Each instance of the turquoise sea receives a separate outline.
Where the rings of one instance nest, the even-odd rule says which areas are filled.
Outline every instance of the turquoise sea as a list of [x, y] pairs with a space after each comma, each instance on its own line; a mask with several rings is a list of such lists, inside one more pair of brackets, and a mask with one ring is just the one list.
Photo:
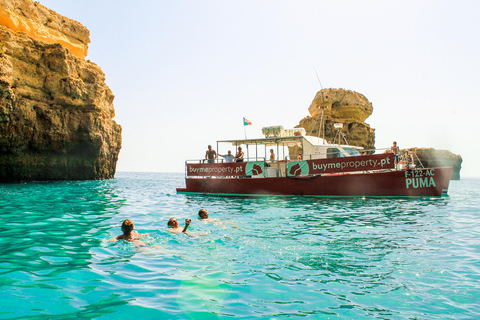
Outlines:
[[[148, 173], [118, 173], [114, 180], [104, 181], [37, 182], [0, 185], [0, 319], [257, 319], [479, 319], [480, 313], [480, 179], [466, 179], [451, 182], [448, 197], [432, 199], [391, 199], [276, 197], [245, 198], [177, 195], [174, 188], [184, 186], [184, 174]], [[126, 241], [107, 241], [121, 233], [120, 224], [128, 218], [134, 221], [136, 231], [151, 234], [144, 240], [152, 247], [138, 248]], [[183, 226], [185, 218], [192, 218], [191, 236], [166, 232], [169, 217], [176, 217]], [[207, 208], [211, 218], [220, 219], [210, 225], [196, 219], [199, 208]]]

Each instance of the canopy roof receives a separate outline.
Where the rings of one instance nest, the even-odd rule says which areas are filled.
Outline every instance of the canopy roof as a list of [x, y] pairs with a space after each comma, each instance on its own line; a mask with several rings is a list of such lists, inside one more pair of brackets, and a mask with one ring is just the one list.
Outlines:
[[288, 146], [302, 146], [304, 142], [308, 141], [311, 145], [316, 146], [334, 147], [335, 146], [346, 147], [358, 149], [363, 149], [362, 147], [349, 145], [331, 144], [327, 143], [327, 141], [321, 138], [310, 136], [287, 136], [283, 137], [270, 137], [264, 138], [244, 139], [224, 140], [220, 140], [216, 143], [230, 143], [234, 146], [247, 145], [260, 145], [273, 146], [277, 145]]
[[286, 137], [278, 137], [262, 138], [246, 139], [224, 140], [220, 140], [216, 143], [230, 143], [235, 146], [238, 145], [265, 145], [270, 146], [278, 144], [288, 146], [294, 146], [301, 145], [302, 141], [307, 140], [302, 136], [290, 136]]

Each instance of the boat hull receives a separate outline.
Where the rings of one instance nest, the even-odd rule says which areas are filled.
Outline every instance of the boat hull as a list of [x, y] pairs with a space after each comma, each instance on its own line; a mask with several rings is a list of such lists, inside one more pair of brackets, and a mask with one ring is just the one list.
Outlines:
[[236, 177], [220, 177], [186, 178], [186, 188], [177, 188], [177, 193], [194, 194], [225, 195], [286, 195], [319, 196], [403, 197], [438, 197], [447, 192], [452, 171], [452, 167], [437, 168], [413, 170], [354, 173], [333, 174], [306, 176], [278, 177], [246, 177], [242, 178]]

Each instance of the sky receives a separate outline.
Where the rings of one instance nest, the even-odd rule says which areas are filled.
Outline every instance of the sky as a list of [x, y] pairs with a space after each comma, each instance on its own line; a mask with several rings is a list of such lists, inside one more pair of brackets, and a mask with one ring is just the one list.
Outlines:
[[[90, 30], [91, 41], [87, 58], [101, 67], [106, 76], [106, 82], [114, 94], [115, 121], [122, 126], [122, 148], [117, 165], [117, 172], [183, 172], [185, 160], [203, 158], [209, 144], [215, 147], [218, 140], [262, 137], [261, 128], [276, 125], [292, 128], [308, 115], [308, 108], [320, 88], [342, 88], [362, 93], [373, 105], [373, 113], [365, 122], [375, 129], [375, 147], [388, 148], [395, 139], [401, 148], [422, 147], [445, 149], [463, 157], [461, 177], [480, 177], [480, 148], [475, 144], [480, 137], [480, 18], [480, 1], [457, 1], [311, 0], [138, 0], [39, 0], [41, 4], [63, 15], [80, 22]], [[243, 127], [243, 116], [251, 121], [251, 126]], [[218, 152], [225, 154], [227, 149], [223, 147]]]

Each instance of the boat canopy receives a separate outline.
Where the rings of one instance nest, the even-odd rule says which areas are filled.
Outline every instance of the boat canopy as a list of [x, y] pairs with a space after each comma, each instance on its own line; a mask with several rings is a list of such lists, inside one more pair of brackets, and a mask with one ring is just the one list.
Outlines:
[[261, 138], [246, 139], [224, 140], [220, 140], [216, 143], [230, 143], [234, 146], [247, 145], [261, 145], [270, 146], [281, 145], [291, 147], [297, 146], [302, 147], [303, 143], [306, 142], [313, 146], [338, 147], [343, 147], [350, 148], [358, 150], [363, 150], [363, 148], [358, 146], [345, 145], [335, 144], [330, 144], [324, 139], [318, 137], [310, 136], [300, 136], [273, 137]]
[[217, 141], [217, 143], [230, 143], [234, 146], [247, 145], [260, 145], [273, 146], [278, 144], [288, 146], [301, 146], [303, 140], [307, 140], [302, 136], [291, 136], [287, 137], [280, 137], [262, 138], [246, 139], [224, 140]]

